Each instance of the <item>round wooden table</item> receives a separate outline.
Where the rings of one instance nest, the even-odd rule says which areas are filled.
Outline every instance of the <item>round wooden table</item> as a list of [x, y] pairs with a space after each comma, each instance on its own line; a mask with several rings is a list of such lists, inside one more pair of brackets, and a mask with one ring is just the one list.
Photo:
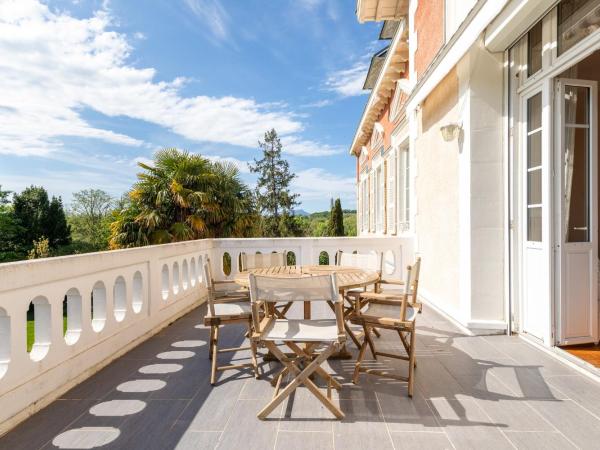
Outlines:
[[[257, 275], [286, 278], [284, 277], [305, 277], [335, 273], [340, 294], [346, 290], [365, 287], [375, 283], [380, 279], [379, 273], [375, 271], [367, 270], [356, 267], [347, 267], [327, 265], [305, 265], [301, 266], [276, 266], [265, 268], [250, 269], [249, 271], [239, 273], [234, 277], [234, 281], [238, 284], [245, 287], [249, 287], [249, 272]], [[344, 345], [342, 348], [333, 358], [340, 359], [351, 359], [352, 355], [347, 350]], [[304, 319], [311, 319], [311, 302], [304, 302]]]
[[345, 267], [329, 265], [305, 265], [301, 266], [276, 266], [272, 267], [251, 269], [248, 271], [239, 273], [234, 277], [235, 283], [249, 288], [249, 273], [266, 276], [279, 277], [303, 277], [327, 274], [335, 272], [337, 280], [338, 288], [342, 291], [350, 289], [364, 287], [376, 283], [380, 277], [377, 272], [354, 267]]

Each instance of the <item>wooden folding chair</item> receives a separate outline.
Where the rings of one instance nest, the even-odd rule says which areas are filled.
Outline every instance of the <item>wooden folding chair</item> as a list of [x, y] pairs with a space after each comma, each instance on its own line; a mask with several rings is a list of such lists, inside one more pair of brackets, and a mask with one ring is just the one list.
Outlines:
[[[356, 253], [348, 253], [340, 250], [336, 256], [336, 265], [343, 267], [357, 267], [365, 270], [369, 270], [377, 272], [381, 278], [382, 269], [383, 254], [369, 253], [364, 254]], [[346, 320], [356, 307], [361, 308], [365, 305], [361, 303], [360, 295], [366, 292], [369, 292], [367, 287], [344, 290], [343, 295], [347, 303], [344, 314]], [[359, 336], [351, 330], [347, 320], [345, 322], [346, 331], [357, 347], [360, 348]], [[373, 292], [377, 292], [379, 287], [375, 284], [373, 288]], [[379, 338], [379, 332], [374, 328], [373, 331]]]
[[[258, 414], [258, 418], [264, 419], [301, 384], [305, 385], [338, 419], [345, 417], [338, 407], [334, 405], [331, 399], [331, 388], [341, 389], [340, 383], [319, 366], [345, 342], [342, 300], [338, 292], [335, 274], [304, 277], [264, 277], [250, 274], [250, 290], [254, 330], [253, 339], [262, 346], [266, 346], [271, 353], [284, 365], [285, 369], [278, 375], [273, 398]], [[333, 305], [336, 319], [280, 319], [273, 311], [275, 302], [328, 302]], [[313, 373], [318, 375], [327, 382], [327, 396], [309, 378]], [[297, 357], [291, 358], [278, 348], [277, 343], [285, 343]], [[282, 380], [287, 373], [296, 376], [281, 390]], [[316, 348], [323, 344], [327, 345], [320, 353], [316, 354]], [[264, 318], [260, 317], [261, 307], [266, 310]], [[306, 344], [303, 349], [300, 344]]]
[[[256, 344], [251, 339], [250, 346], [218, 349], [219, 326], [237, 323], [246, 323], [249, 337], [252, 332], [252, 311], [247, 290], [216, 290], [217, 281], [213, 280], [209, 260], [207, 259], [203, 266], [204, 274], [208, 291], [208, 310], [204, 320], [205, 325], [210, 327], [210, 338], [209, 357], [212, 361], [211, 366], [211, 385], [215, 385], [217, 371], [222, 371], [247, 367], [252, 367], [256, 378], [259, 377], [256, 356]], [[234, 352], [243, 350], [251, 350], [252, 363], [218, 366], [218, 353]]]
[[[241, 255], [241, 271], [247, 271], [252, 269], [274, 267], [287, 266], [287, 251], [282, 252], [274, 252], [262, 254], [260, 253], [249, 254], [243, 253]], [[275, 312], [280, 318], [284, 318], [292, 305], [292, 301], [285, 304], [276, 306]]]
[[[362, 326], [364, 331], [364, 339], [359, 351], [353, 377], [353, 382], [358, 384], [360, 372], [382, 376], [408, 382], [408, 395], [412, 397], [414, 381], [414, 370], [416, 365], [415, 352], [416, 317], [422, 306], [417, 302], [418, 284], [421, 259], [417, 258], [416, 262], [407, 268], [407, 277], [404, 286], [404, 294], [400, 295], [380, 293], [369, 293], [361, 294], [361, 298], [368, 300], [368, 308], [365, 313], [358, 307], [350, 317], [351, 323]], [[370, 346], [375, 359], [379, 356], [398, 359], [407, 360], [409, 364], [408, 377], [401, 376], [388, 371], [361, 367], [362, 362], [365, 355], [367, 346]], [[377, 351], [375, 344], [370, 337], [370, 330], [374, 328], [387, 329], [397, 332], [407, 355], [395, 354]]]
[[253, 254], [241, 253], [241, 271], [247, 271], [251, 269], [278, 266], [287, 266], [287, 252], [273, 252], [269, 253], [263, 253]]

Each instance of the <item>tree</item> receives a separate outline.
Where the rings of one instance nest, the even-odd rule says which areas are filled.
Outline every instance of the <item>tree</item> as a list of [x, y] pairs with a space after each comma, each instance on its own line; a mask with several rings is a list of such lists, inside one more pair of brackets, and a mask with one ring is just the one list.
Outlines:
[[69, 244], [71, 241], [71, 234], [70, 227], [67, 222], [66, 216], [61, 197], [57, 198], [53, 196], [49, 204], [48, 213], [45, 224], [46, 231], [47, 229], [49, 245], [55, 249], [61, 246]]
[[264, 142], [259, 142], [259, 146], [263, 153], [263, 158], [259, 160], [254, 159], [254, 164], [249, 164], [250, 172], [259, 174], [255, 195], [258, 208], [263, 217], [262, 231], [264, 236], [275, 237], [286, 236], [298, 232], [293, 211], [294, 207], [299, 205], [298, 194], [291, 194], [289, 187], [296, 174], [290, 173], [288, 161], [281, 159], [282, 145], [276, 131], [272, 129], [264, 134]]
[[20, 244], [20, 237], [23, 231], [17, 222], [11, 204], [10, 206], [9, 195], [13, 192], [9, 191], [3, 191], [0, 184], [0, 262], [6, 262], [23, 259], [26, 253], [26, 248]]
[[68, 218], [71, 227], [73, 240], [87, 243], [97, 250], [103, 250], [107, 248], [110, 235], [110, 222], [112, 219], [111, 214], [114, 204], [114, 200], [109, 194], [102, 190], [96, 189], [90, 189], [77, 192], [73, 194], [73, 200], [71, 208], [71, 213]]
[[328, 227], [328, 236], [344, 236], [344, 217], [340, 199], [339, 198], [335, 200], [335, 204], [331, 209], [330, 217]]
[[33, 240], [33, 247], [28, 253], [27, 259], [33, 259], [46, 258], [50, 256], [49, 239], [42, 236], [39, 240]]
[[20, 226], [19, 243], [30, 248], [34, 241], [37, 241], [44, 237], [48, 239], [50, 247], [53, 248], [70, 243], [70, 229], [67, 223], [65, 214], [61, 198], [52, 197], [50, 202], [47, 192], [43, 187], [37, 187], [32, 185], [19, 194], [15, 194], [13, 198], [13, 212], [16, 222]]
[[161, 150], [156, 153], [153, 165], [138, 163], [144, 171], [138, 174], [138, 180], [130, 191], [128, 200], [119, 211], [115, 212], [111, 226], [110, 248], [119, 248], [173, 242], [210, 237], [250, 236], [257, 220], [250, 191], [240, 180], [237, 168], [229, 163], [214, 163], [199, 155], [171, 148]]

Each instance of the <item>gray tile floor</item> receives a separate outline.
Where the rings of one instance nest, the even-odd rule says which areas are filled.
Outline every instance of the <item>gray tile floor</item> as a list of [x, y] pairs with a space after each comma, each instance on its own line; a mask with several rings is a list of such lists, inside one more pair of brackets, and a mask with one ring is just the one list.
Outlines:
[[[164, 449], [218, 448], [227, 449], [444, 449], [541, 448], [545, 449], [600, 448], [600, 386], [515, 337], [500, 336], [466, 337], [427, 307], [418, 318], [417, 374], [415, 396], [409, 400], [404, 383], [363, 375], [358, 386], [350, 384], [353, 361], [330, 361], [327, 365], [344, 384], [336, 398], [347, 417], [338, 422], [302, 387], [266, 421], [259, 421], [255, 415], [273, 394], [267, 378], [278, 368], [275, 363], [261, 365], [266, 375], [257, 381], [245, 370], [225, 372], [216, 387], [209, 386], [208, 331], [202, 324], [204, 309], [198, 308], [70, 391], [46, 408], [0, 439], [0, 449], [75, 448]], [[228, 346], [238, 344], [244, 339], [241, 327], [232, 326], [221, 330], [222, 344]], [[398, 350], [397, 335], [385, 334], [376, 342], [383, 349]], [[402, 362], [383, 360], [373, 363], [403, 369]], [[232, 359], [241, 360], [248, 358], [247, 352], [238, 352]]]

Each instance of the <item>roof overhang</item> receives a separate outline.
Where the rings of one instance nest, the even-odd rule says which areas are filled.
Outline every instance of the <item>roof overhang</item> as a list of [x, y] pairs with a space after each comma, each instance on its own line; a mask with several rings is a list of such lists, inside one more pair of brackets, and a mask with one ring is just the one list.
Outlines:
[[540, 17], [556, 4], [556, 0], [511, 0], [496, 18], [486, 27], [484, 42], [487, 49], [492, 52], [499, 52], [503, 51], [515, 42], [526, 30], [538, 21]]
[[388, 49], [386, 57], [376, 82], [372, 90], [354, 137], [350, 150], [350, 154], [359, 155], [361, 150], [362, 146], [366, 145], [372, 133], [374, 126], [390, 98], [396, 86], [396, 82], [403, 77], [407, 69], [406, 62], [408, 61], [409, 51], [407, 39], [408, 37], [408, 29], [406, 17], [402, 19], [400, 27]]
[[394, 20], [401, 20], [408, 14], [409, 0], [357, 0], [357, 4], [356, 11], [359, 22], [362, 23], [369, 21]]
[[390, 47], [386, 47], [378, 52], [372, 57], [371, 61], [365, 80], [363, 87], [363, 90], [373, 89], [380, 73], [386, 58], [387, 52]]

